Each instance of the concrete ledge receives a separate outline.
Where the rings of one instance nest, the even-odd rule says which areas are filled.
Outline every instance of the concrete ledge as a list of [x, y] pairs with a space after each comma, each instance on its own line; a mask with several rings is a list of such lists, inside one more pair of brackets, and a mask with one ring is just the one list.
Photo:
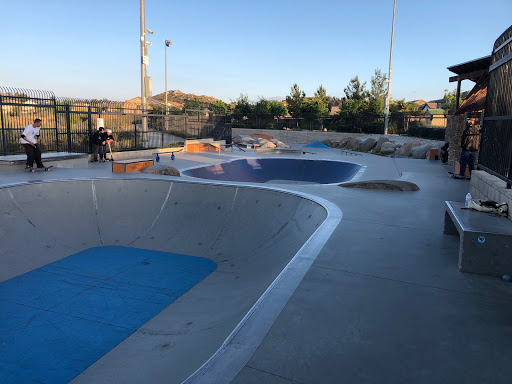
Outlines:
[[464, 208], [465, 203], [446, 201], [444, 228], [444, 233], [450, 235], [459, 235], [460, 239], [459, 252], [459, 270], [465, 272], [492, 275], [512, 274], [512, 223], [505, 218]]
[[[42, 160], [45, 166], [52, 166], [58, 168], [75, 168], [84, 169], [88, 168], [88, 155], [84, 153], [54, 152], [48, 152], [46, 153], [42, 153]], [[0, 171], [19, 171], [24, 169], [26, 164], [26, 155], [18, 155], [0, 156]]]
[[500, 203], [506, 203], [509, 207], [509, 212], [508, 219], [512, 220], [512, 189], [506, 189], [506, 183], [502, 180], [482, 170], [475, 171], [472, 172], [471, 179], [470, 192], [473, 199], [490, 200]]

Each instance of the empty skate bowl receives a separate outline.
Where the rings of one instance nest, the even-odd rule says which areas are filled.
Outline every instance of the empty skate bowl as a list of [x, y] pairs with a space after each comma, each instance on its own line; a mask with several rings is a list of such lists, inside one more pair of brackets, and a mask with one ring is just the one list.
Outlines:
[[316, 241], [315, 249], [319, 251], [329, 236], [325, 234], [326, 225], [333, 217], [326, 203], [307, 196], [272, 189], [156, 179], [99, 179], [58, 181], [13, 185], [0, 188], [0, 340], [0, 382], [105, 383], [180, 382], [187, 378], [211, 357], [269, 289], [299, 256]]
[[183, 175], [206, 179], [224, 181], [251, 182], [256, 183], [279, 182], [313, 183], [328, 184], [344, 182], [350, 180], [361, 170], [362, 166], [358, 164], [338, 161], [293, 159], [263, 158], [255, 158], [251, 159], [239, 159], [212, 165], [203, 166], [189, 169], [182, 172]]

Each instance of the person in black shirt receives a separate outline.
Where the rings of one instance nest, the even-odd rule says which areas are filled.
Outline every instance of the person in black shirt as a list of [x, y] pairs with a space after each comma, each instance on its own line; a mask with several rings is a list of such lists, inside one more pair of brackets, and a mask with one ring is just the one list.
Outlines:
[[463, 132], [461, 139], [460, 171], [458, 175], [454, 175], [454, 178], [461, 179], [465, 179], [465, 171], [467, 166], [469, 167], [469, 171], [470, 175], [474, 169], [474, 163], [476, 158], [476, 154], [478, 150], [480, 141], [480, 132], [478, 128], [474, 127], [472, 121], [468, 120], [466, 122], [466, 127]]
[[99, 127], [99, 128], [93, 135], [91, 140], [92, 142], [92, 162], [97, 162], [98, 160], [98, 152], [100, 157], [100, 162], [105, 156], [105, 149], [104, 151], [105, 139], [104, 129], [103, 127]]

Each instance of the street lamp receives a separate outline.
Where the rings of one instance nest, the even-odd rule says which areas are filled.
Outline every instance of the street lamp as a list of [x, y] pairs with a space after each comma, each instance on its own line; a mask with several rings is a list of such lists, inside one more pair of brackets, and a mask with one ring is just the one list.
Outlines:
[[165, 40], [165, 106], [166, 116], [168, 113], [167, 94], [167, 47], [168, 47], [173, 44], [172, 43], [170, 40]]
[[394, 32], [395, 13], [396, 7], [396, 0], [394, 0], [393, 16], [392, 27], [391, 42], [390, 51], [389, 70], [387, 82], [388, 83], [387, 96], [385, 102], [385, 121], [384, 134], [386, 135], [388, 132], [388, 120], [389, 116], [390, 96], [391, 77], [392, 63], [393, 42]]
[[153, 31], [145, 28], [145, 13], [144, 0], [140, 0], [140, 31], [141, 53], [141, 113], [142, 121], [143, 143], [145, 139], [145, 135], [147, 131], [147, 119], [145, 115], [146, 111], [146, 65], [148, 64], [147, 49], [146, 45], [151, 45], [151, 43], [146, 44], [145, 38], [146, 34], [153, 34]]

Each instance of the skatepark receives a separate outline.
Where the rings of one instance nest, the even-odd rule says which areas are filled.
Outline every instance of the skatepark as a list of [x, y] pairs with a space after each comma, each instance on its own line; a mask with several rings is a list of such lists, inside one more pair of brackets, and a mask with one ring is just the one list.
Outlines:
[[[316, 149], [310, 153], [276, 155], [234, 150], [230, 152], [179, 153], [174, 160], [163, 156], [159, 163], [177, 168], [183, 176], [175, 177], [139, 173], [112, 174], [111, 163], [90, 164], [87, 169], [56, 168], [42, 173], [0, 171], [1, 241], [0, 300], [1, 312], [2, 372], [7, 372], [4, 382], [85, 383], [234, 383], [507, 382], [510, 377], [511, 306], [512, 285], [496, 277], [458, 272], [457, 266], [459, 238], [443, 234], [444, 200], [463, 201], [470, 181], [449, 179], [446, 166], [437, 161], [385, 157], [333, 149]], [[343, 188], [344, 181], [397, 180], [416, 184], [420, 190], [413, 192]], [[305, 179], [304, 175], [317, 175], [318, 179]]]

